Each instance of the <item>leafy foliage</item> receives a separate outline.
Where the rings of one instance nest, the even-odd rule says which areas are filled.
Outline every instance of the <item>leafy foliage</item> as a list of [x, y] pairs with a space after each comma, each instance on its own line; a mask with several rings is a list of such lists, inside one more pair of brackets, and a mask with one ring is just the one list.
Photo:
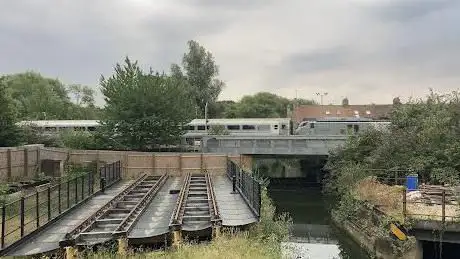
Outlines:
[[9, 95], [6, 88], [6, 85], [0, 79], [0, 147], [11, 146], [15, 145], [19, 143], [21, 137], [19, 128], [15, 124], [16, 119], [11, 97]]
[[389, 132], [382, 132], [374, 130], [370, 130], [358, 136], [351, 137], [344, 146], [339, 148], [332, 153], [326, 166], [330, 173], [327, 180], [327, 187], [340, 193], [344, 193], [359, 180], [367, 176], [386, 173], [382, 171], [374, 171], [368, 169], [402, 169], [417, 172], [424, 181], [431, 183], [446, 183], [455, 184], [460, 182], [460, 159], [459, 94], [455, 92], [448, 94], [442, 95], [431, 92], [426, 100], [411, 100], [408, 104], [397, 105], [392, 112], [391, 117], [392, 126]]
[[294, 104], [300, 105], [301, 104], [314, 104], [314, 102], [312, 101], [302, 99], [290, 100], [286, 98], [270, 93], [266, 92], [261, 92], [254, 95], [249, 95], [245, 96], [237, 103], [231, 106], [225, 111], [224, 116], [230, 118], [274, 118], [281, 117], [283, 118], [288, 117], [287, 110], [292, 108]]
[[[95, 119], [97, 109], [94, 105], [94, 92], [89, 87], [77, 86], [72, 86], [68, 88], [74, 92], [78, 90], [83, 93], [80, 101], [76, 104], [71, 102], [68, 89], [57, 79], [46, 78], [38, 73], [32, 72], [25, 72], [16, 74], [1, 76], [0, 83], [7, 87], [14, 101], [14, 106], [19, 120], [73, 119]], [[80, 105], [85, 104], [85, 106]]]
[[101, 84], [106, 103], [105, 110], [105, 118], [102, 122], [103, 125], [95, 138], [104, 140], [112, 148], [147, 150], [157, 145], [177, 143], [182, 133], [182, 126], [189, 122], [193, 105], [186, 90], [184, 82], [174, 77], [150, 71], [146, 73], [139, 68], [137, 62], [133, 62], [126, 58], [124, 65], [116, 64], [115, 73], [109, 78], [101, 77]]
[[189, 48], [188, 52], [184, 54], [182, 62], [184, 73], [182, 70], [177, 64], [173, 64], [171, 67], [173, 78], [185, 81], [188, 85], [189, 92], [192, 98], [193, 98], [198, 109], [197, 113], [199, 117], [204, 116], [206, 103], [211, 104], [215, 103], [218, 97], [225, 85], [224, 82], [218, 79], [219, 71], [214, 59], [212, 53], [208, 51], [196, 41], [191, 40], [187, 44]]

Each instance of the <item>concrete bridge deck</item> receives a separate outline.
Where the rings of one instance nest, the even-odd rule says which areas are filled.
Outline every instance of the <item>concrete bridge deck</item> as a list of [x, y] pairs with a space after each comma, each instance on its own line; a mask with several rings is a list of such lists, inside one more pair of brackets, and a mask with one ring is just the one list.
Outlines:
[[203, 152], [211, 153], [243, 154], [248, 155], [328, 155], [330, 150], [344, 144], [348, 137], [347, 135], [303, 136], [227, 136], [207, 136], [203, 138], [202, 147]]
[[[5, 249], [0, 255], [5, 256], [26, 256], [37, 255], [45, 253], [53, 253], [61, 250], [60, 244], [66, 237], [69, 232], [82, 226], [83, 222], [89, 218], [95, 213], [108, 204], [115, 198], [133, 186], [137, 180], [130, 180], [128, 181], [123, 181], [107, 189], [104, 194], [99, 194], [72, 210], [52, 224], [41, 229], [37, 232], [28, 237], [23, 238], [16, 246]], [[174, 177], [170, 176], [164, 183], [146, 206], [148, 207], [139, 216], [126, 236], [130, 244], [143, 243], [154, 243], [159, 237], [168, 238], [170, 231], [170, 222], [172, 214], [176, 206], [176, 201], [179, 195], [178, 192], [184, 180], [184, 177]], [[223, 226], [242, 226], [253, 223], [258, 221], [258, 218], [249, 207], [242, 197], [240, 193], [232, 193], [232, 182], [224, 175], [215, 175], [211, 177], [213, 183], [212, 188], [215, 192], [216, 198], [215, 198]]]

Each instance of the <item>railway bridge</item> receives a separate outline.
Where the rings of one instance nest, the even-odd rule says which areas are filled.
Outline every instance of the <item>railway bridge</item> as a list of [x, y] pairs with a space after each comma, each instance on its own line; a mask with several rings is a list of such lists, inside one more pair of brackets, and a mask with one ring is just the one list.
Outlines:
[[302, 136], [298, 135], [288, 136], [241, 136], [226, 135], [222, 136], [205, 136], [202, 140], [202, 152], [211, 153], [241, 154], [248, 155], [328, 155], [330, 150], [340, 145], [344, 144], [348, 136], [346, 135], [325, 135], [314, 136], [308, 135]]
[[22, 197], [3, 206], [1, 210], [1, 245], [0, 256], [64, 255], [72, 257], [78, 249], [106, 244], [117, 241], [120, 254], [124, 252], [129, 245], [167, 245], [180, 243], [185, 236], [190, 239], [201, 238], [211, 238], [219, 235], [222, 227], [244, 227], [259, 221], [261, 202], [261, 185], [250, 174], [246, 173], [235, 163], [228, 160], [226, 173], [208, 173], [205, 169], [198, 172], [181, 172], [181, 176], [171, 175], [167, 173], [151, 174], [142, 174], [135, 179], [122, 179], [120, 161], [105, 165], [97, 174], [87, 173], [68, 180], [61, 180], [45, 189]]

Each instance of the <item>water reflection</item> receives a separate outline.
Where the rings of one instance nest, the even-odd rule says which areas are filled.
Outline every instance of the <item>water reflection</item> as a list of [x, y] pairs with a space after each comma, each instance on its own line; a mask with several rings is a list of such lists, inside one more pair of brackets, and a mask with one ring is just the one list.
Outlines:
[[282, 246], [288, 247], [284, 250], [288, 258], [334, 259], [367, 259], [368, 257], [363, 250], [344, 233], [338, 230], [331, 222], [327, 207], [327, 202], [323, 196], [319, 188], [293, 188], [288, 186], [284, 186], [282, 182], [275, 184], [269, 186], [269, 193], [275, 204], [278, 212], [289, 212], [292, 218], [294, 223], [290, 232], [292, 238]]

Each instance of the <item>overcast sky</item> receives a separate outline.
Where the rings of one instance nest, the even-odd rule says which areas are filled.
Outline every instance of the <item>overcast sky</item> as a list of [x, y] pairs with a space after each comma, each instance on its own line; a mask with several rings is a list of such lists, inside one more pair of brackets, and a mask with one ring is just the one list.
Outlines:
[[[186, 49], [187, 40], [196, 39], [214, 54], [221, 73], [220, 78], [228, 84], [219, 98], [237, 100], [245, 94], [267, 91], [290, 97], [297, 95], [304, 98], [317, 98], [314, 92], [328, 92], [324, 103], [337, 103], [347, 95], [351, 104], [376, 103], [390, 103], [393, 97], [425, 96], [429, 87], [441, 92], [457, 90], [460, 84], [460, 1], [456, 0], [77, 0], [1, 0], [0, 5], [0, 73], [11, 73], [34, 70], [46, 76], [59, 78], [65, 83], [81, 83], [97, 88], [100, 74], [110, 75], [114, 64], [123, 60], [126, 55], [138, 60], [145, 67], [151, 66], [157, 70], [168, 70], [171, 63], [178, 63]], [[103, 103], [100, 95], [97, 102]]]

